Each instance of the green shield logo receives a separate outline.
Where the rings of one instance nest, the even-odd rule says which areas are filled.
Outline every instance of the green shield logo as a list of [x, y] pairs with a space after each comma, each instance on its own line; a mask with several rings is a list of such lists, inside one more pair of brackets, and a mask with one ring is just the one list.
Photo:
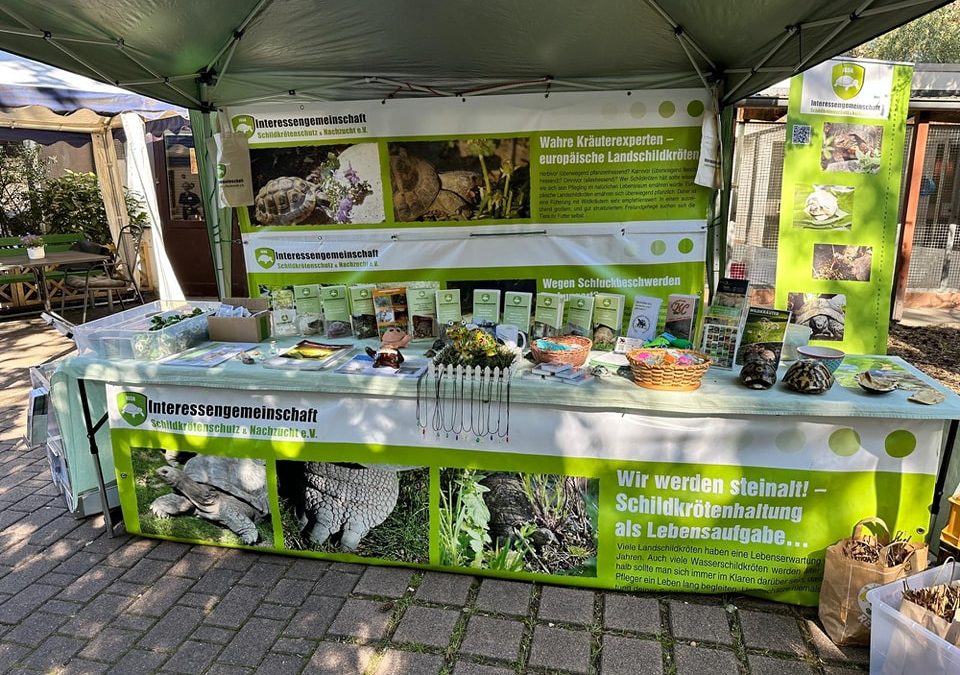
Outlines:
[[231, 124], [234, 132], [242, 134], [248, 138], [254, 135], [256, 128], [256, 121], [254, 117], [245, 114], [243, 115], [237, 115], [231, 118]]
[[832, 88], [835, 94], [840, 98], [844, 100], [849, 100], [857, 96], [863, 87], [865, 76], [865, 68], [859, 64], [843, 62], [833, 66], [831, 76]]
[[265, 247], [255, 249], [254, 255], [257, 262], [263, 269], [270, 269], [275, 264], [276, 258], [276, 253], [272, 248]]
[[226, 165], [218, 162], [217, 167], [217, 178], [221, 180], [225, 177], [226, 173]]
[[147, 419], [147, 400], [146, 396], [140, 393], [130, 392], [121, 392], [117, 394], [116, 404], [122, 418], [125, 422], [132, 426], [139, 426]]

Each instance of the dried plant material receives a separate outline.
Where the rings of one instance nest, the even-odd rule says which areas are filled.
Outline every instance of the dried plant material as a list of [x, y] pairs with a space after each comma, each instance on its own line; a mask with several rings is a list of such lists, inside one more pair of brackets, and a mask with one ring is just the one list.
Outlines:
[[846, 540], [843, 546], [843, 553], [845, 557], [867, 564], [880, 564], [890, 568], [903, 564], [914, 551], [916, 547], [910, 543], [909, 537], [902, 532], [898, 531], [891, 540], [889, 544], [881, 544], [877, 538], [873, 537]]
[[945, 584], [927, 588], [911, 589], [906, 585], [908, 581], [904, 580], [904, 589], [903, 598], [931, 612], [948, 623], [953, 622], [960, 609], [960, 586]]
[[945, 400], [945, 395], [931, 388], [925, 388], [919, 390], [907, 399], [908, 401], [930, 405], [939, 404]]

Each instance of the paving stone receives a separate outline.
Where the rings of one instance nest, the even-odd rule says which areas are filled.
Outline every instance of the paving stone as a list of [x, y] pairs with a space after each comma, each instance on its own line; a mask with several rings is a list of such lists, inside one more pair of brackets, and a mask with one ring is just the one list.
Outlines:
[[353, 589], [354, 593], [382, 596], [397, 598], [403, 596], [409, 586], [414, 573], [408, 569], [397, 567], [384, 567], [370, 566], [363, 574]]
[[169, 655], [157, 652], [138, 650], [132, 650], [125, 653], [108, 672], [111, 675], [128, 675], [132, 673], [149, 673], [159, 668], [168, 657]]
[[302, 639], [288, 638], [280, 637], [272, 647], [270, 651], [284, 654], [310, 655], [316, 648], [316, 644], [312, 641]]
[[41, 612], [36, 612], [26, 617], [5, 634], [2, 640], [26, 645], [32, 647], [36, 647], [56, 631], [67, 619], [63, 616]]
[[149, 587], [149, 589], [133, 602], [128, 610], [133, 613], [156, 617], [160, 616], [180, 600], [193, 583], [190, 579], [168, 576], [160, 579]]
[[741, 610], [739, 613], [745, 646], [773, 651], [790, 653], [802, 657], [809, 654], [796, 618], [790, 615]]
[[118, 654], [128, 651], [140, 636], [138, 632], [115, 629], [103, 631], [80, 651], [79, 656], [84, 658], [112, 662], [116, 660]]
[[604, 675], [662, 675], [663, 671], [661, 646], [657, 641], [645, 640], [608, 635], [604, 635], [602, 639], [602, 645], [600, 665], [600, 672]]
[[282, 577], [287, 568], [282, 565], [257, 562], [249, 568], [240, 580], [241, 584], [256, 586], [267, 588], [273, 588]]
[[540, 620], [589, 625], [593, 623], [594, 595], [592, 591], [561, 587], [545, 586], [542, 590], [538, 615]]
[[[208, 612], [213, 610], [222, 598], [216, 595], [199, 593], [189, 591], [181, 595], [177, 600], [177, 604], [203, 609]], [[183, 580], [190, 584], [190, 580]]]
[[734, 674], [739, 672], [737, 659], [732, 652], [695, 647], [689, 645], [677, 644], [674, 648], [675, 662], [677, 669], [677, 675], [701, 675]]
[[284, 576], [288, 579], [300, 579], [317, 581], [329, 567], [329, 563], [324, 561], [308, 559], [298, 559], [293, 561]]
[[241, 576], [239, 572], [233, 570], [211, 569], [200, 577], [191, 589], [192, 592], [223, 596], [235, 587]]
[[78, 639], [62, 636], [54, 635], [43, 642], [32, 654], [21, 661], [21, 665], [43, 671], [54, 671], [68, 662], [86, 643]]
[[254, 612], [254, 616], [279, 620], [286, 620], [291, 618], [295, 614], [297, 610], [295, 606], [286, 606], [264, 602], [260, 604]]
[[622, 630], [641, 633], [659, 634], [661, 631], [659, 602], [654, 598], [648, 597], [640, 597], [622, 594], [606, 593], [604, 600], [604, 626], [609, 629]]
[[39, 580], [42, 583], [62, 587], [66, 587], [75, 581], [78, 575], [74, 575], [62, 574], [54, 572], [50, 572], [42, 576]]
[[453, 675], [514, 675], [515, 670], [496, 666], [477, 664], [461, 660], [457, 662], [453, 671]]
[[365, 672], [375, 653], [373, 647], [327, 642], [321, 642], [317, 648], [303, 672], [310, 675], [342, 675]]
[[290, 654], [268, 653], [257, 667], [256, 671], [256, 675], [298, 675], [303, 669], [308, 660], [304, 657]]
[[[353, 591], [360, 576], [353, 574], [349, 574], [338, 570], [330, 569], [320, 579], [313, 588], [312, 593], [314, 594], [338, 597], [346, 597]], [[372, 569], [384, 569], [382, 568], [369, 568]]]
[[288, 636], [321, 639], [326, 633], [328, 628], [342, 605], [343, 601], [339, 598], [316, 596], [309, 596], [300, 608], [289, 622], [284, 630], [284, 634]]
[[865, 671], [857, 669], [831, 666], [825, 666], [824, 671], [825, 675], [863, 675]]
[[152, 617], [122, 613], [111, 623], [111, 627], [143, 632], [149, 629], [155, 623], [156, 619]]
[[859, 664], [867, 664], [869, 660], [869, 648], [853, 646], [838, 646], [833, 643], [817, 621], [805, 620], [804, 624], [808, 629], [817, 652], [820, 657], [827, 660], [853, 662]]
[[164, 671], [189, 674], [202, 673], [216, 658], [219, 648], [211, 644], [188, 640], [182, 644], [164, 665]]
[[20, 621], [42, 605], [49, 599], [61, 591], [59, 587], [36, 583], [32, 584], [1, 604], [0, 605], [0, 623], [7, 623], [12, 624]]
[[382, 602], [350, 598], [344, 604], [333, 621], [328, 630], [330, 634], [349, 636], [370, 640], [375, 640], [384, 637], [390, 620], [390, 611], [384, 611], [384, 606]]
[[590, 664], [590, 657], [591, 635], [584, 631], [577, 631], [539, 625], [534, 630], [529, 659], [529, 666], [564, 670], [585, 675], [589, 672]]
[[521, 637], [523, 632], [523, 624], [517, 621], [474, 615], [470, 619], [466, 629], [466, 634], [460, 649], [461, 653], [477, 656], [493, 658], [509, 661], [516, 661], [518, 657]]
[[285, 605], [299, 606], [310, 593], [314, 585], [307, 581], [300, 579], [288, 579], [284, 578], [279, 580], [267, 595], [265, 599], [269, 602]]
[[61, 670], [57, 671], [57, 675], [101, 675], [107, 672], [111, 664], [74, 658]]
[[0, 672], [7, 672], [12, 669], [12, 666], [17, 663], [25, 656], [30, 653], [31, 649], [27, 646], [4, 643], [0, 643]]
[[191, 550], [175, 562], [168, 571], [168, 576], [175, 576], [184, 577], [192, 579], [198, 579], [204, 576], [207, 571], [214, 563], [216, 559], [212, 555]]
[[529, 599], [532, 586], [527, 583], [515, 582], [492, 579], [483, 579], [480, 588], [476, 601], [476, 607], [481, 610], [505, 614], [526, 615], [529, 608]]
[[217, 554], [214, 564], [214, 568], [235, 570], [244, 573], [257, 562], [258, 558], [248, 552], [237, 549], [220, 549]]
[[146, 584], [152, 584], [165, 575], [171, 566], [170, 561], [158, 560], [144, 558], [136, 563], [133, 567], [122, 576], [121, 580], [126, 582]]
[[253, 668], [241, 667], [229, 664], [221, 664], [215, 663], [211, 668], [206, 671], [205, 675], [249, 675], [255, 672]]
[[83, 638], [92, 638], [119, 615], [130, 603], [128, 598], [107, 593], [100, 595], [77, 612], [75, 616], [60, 629], [60, 633]]
[[703, 605], [671, 600], [669, 604], [670, 608], [670, 621], [673, 634], [677, 638], [726, 644], [732, 644], [732, 635], [729, 628], [727, 613], [722, 606]]
[[449, 605], [463, 605], [467, 602], [467, 598], [474, 579], [473, 577], [465, 575], [435, 572], [427, 572], [423, 577], [415, 595], [418, 600]]
[[195, 608], [175, 606], [154, 625], [140, 641], [139, 645], [144, 648], [154, 650], [173, 650], [182, 642], [192, 635], [194, 630], [204, 619], [203, 613]]
[[128, 537], [122, 546], [108, 556], [106, 561], [110, 566], [131, 568], [139, 561], [146, 557], [149, 552], [157, 545], [158, 540], [143, 538], [138, 538]]
[[456, 623], [461, 613], [454, 610], [428, 608], [410, 605], [406, 610], [392, 639], [396, 642], [403, 642], [420, 644], [442, 648], [447, 646]]
[[279, 635], [283, 626], [282, 622], [263, 618], [252, 618], [246, 622], [234, 638], [220, 654], [218, 661], [224, 663], [231, 663], [242, 665], [259, 662], [269, 650]]
[[437, 675], [443, 665], [443, 657], [438, 655], [388, 650], [384, 653], [374, 675]]
[[151, 551], [147, 555], [148, 558], [170, 561], [177, 561], [191, 550], [190, 545], [183, 543], [168, 541], [162, 541]]
[[72, 584], [61, 592], [58, 597], [64, 600], [70, 600], [85, 602], [90, 600], [108, 587], [126, 571], [121, 568], [104, 565], [98, 565], [81, 576]]
[[757, 655], [749, 655], [748, 659], [752, 675], [814, 675], [818, 672], [809, 665], [801, 661], [778, 659], [770, 657]]
[[196, 640], [206, 642], [210, 642], [218, 644], [226, 644], [232, 639], [236, 632], [235, 631], [205, 624], [203, 624], [196, 629], [191, 637]]
[[266, 593], [266, 589], [255, 587], [238, 585], [229, 591], [207, 618], [207, 622], [214, 625], [219, 625], [238, 629], [252, 613]]

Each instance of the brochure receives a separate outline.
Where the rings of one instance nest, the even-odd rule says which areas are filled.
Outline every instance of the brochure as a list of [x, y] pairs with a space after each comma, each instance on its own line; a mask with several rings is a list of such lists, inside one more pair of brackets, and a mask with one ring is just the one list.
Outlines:
[[336, 368], [334, 372], [351, 375], [386, 376], [405, 378], [418, 378], [426, 372], [430, 364], [430, 359], [419, 357], [405, 358], [399, 368], [380, 367], [376, 369], [373, 365], [373, 358], [362, 353], [356, 355], [348, 361]]
[[255, 343], [217, 342], [209, 342], [173, 355], [160, 361], [166, 365], [199, 367], [207, 368], [216, 366], [236, 356], [242, 352], [254, 349], [259, 346]]
[[779, 363], [786, 328], [790, 318], [790, 312], [786, 310], [780, 310], [761, 307], [749, 307], [735, 361], [736, 365], [741, 365], [745, 362], [747, 354], [752, 351], [768, 351], [774, 354], [774, 363]]
[[290, 349], [276, 357], [264, 361], [262, 365], [267, 368], [302, 370], [321, 370], [329, 367], [341, 358], [352, 351], [353, 346], [349, 344], [334, 344], [320, 343], [308, 340], [303, 340]]
[[668, 298], [665, 326], [664, 330], [680, 339], [692, 340], [693, 338], [697, 310], [700, 298], [696, 295], [680, 294], [670, 294]]
[[627, 337], [648, 341], [656, 337], [659, 313], [662, 302], [660, 298], [637, 295], [634, 299], [634, 303], [627, 333]]

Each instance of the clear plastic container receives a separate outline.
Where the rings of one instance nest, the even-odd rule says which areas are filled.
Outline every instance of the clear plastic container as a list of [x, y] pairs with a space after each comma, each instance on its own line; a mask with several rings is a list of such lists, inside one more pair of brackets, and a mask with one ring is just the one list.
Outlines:
[[[188, 301], [184, 302], [156, 301], [77, 326], [74, 330], [74, 339], [81, 355], [95, 355], [103, 358], [118, 359], [158, 360], [193, 347], [208, 339], [208, 315], [219, 307], [219, 302]], [[205, 313], [188, 318], [159, 330], [151, 331], [151, 318], [158, 315], [188, 314], [196, 307]]]
[[960, 649], [899, 612], [905, 582], [912, 589], [943, 584], [960, 578], [960, 564], [947, 563], [868, 591], [866, 597], [872, 608], [870, 675], [943, 675], [960, 673]]

